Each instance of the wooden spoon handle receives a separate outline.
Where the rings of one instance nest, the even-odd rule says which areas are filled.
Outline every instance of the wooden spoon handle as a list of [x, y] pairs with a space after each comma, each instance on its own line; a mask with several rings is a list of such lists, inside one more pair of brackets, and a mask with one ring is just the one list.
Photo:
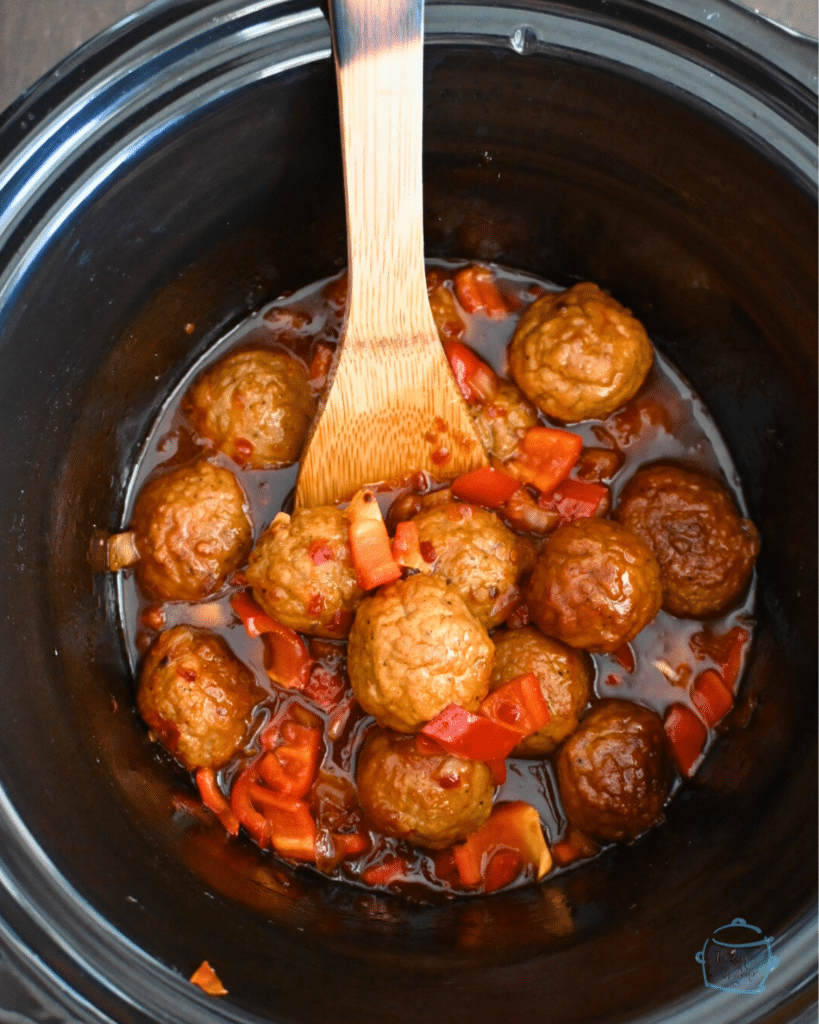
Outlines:
[[349, 290], [345, 346], [372, 345], [374, 339], [403, 339], [402, 344], [435, 338], [435, 328], [426, 293], [424, 269], [422, 171], [423, 64], [423, 0], [331, 0], [331, 16], [336, 62], [347, 207]]

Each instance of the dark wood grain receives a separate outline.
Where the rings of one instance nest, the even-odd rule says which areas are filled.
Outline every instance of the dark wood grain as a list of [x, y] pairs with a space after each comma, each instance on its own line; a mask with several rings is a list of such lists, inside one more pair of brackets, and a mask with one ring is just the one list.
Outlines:
[[0, 0], [0, 112], [43, 75], [81, 44], [122, 18], [146, 5], [146, 0]]

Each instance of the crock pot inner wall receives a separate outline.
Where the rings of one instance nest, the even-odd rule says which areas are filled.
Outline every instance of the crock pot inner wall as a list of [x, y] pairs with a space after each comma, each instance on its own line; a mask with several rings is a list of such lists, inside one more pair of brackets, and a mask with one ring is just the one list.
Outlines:
[[701, 987], [693, 956], [714, 928], [740, 914], [772, 935], [785, 928], [810, 898], [814, 841], [802, 810], [815, 807], [811, 734], [815, 717], [812, 592], [812, 497], [815, 316], [814, 208], [790, 178], [656, 82], [561, 51], [522, 58], [506, 50], [459, 47], [429, 52], [426, 111], [426, 248], [437, 254], [493, 259], [566, 282], [590, 276], [632, 305], [706, 400], [727, 438], [764, 537], [760, 646], [749, 686], [759, 691], [761, 710], [746, 733], [723, 744], [700, 783], [675, 807], [669, 826], [635, 846], [530, 892], [423, 911], [267, 866], [254, 850], [172, 815], [167, 790], [185, 780], [154, 755], [131, 710], [132, 692], [116, 628], [113, 582], [99, 577], [92, 594], [86, 551], [94, 527], [117, 527], [125, 474], [157, 404], [179, 376], [179, 368], [251, 307], [345, 262], [344, 223], [332, 70], [327, 61], [262, 82], [185, 117], [156, 145], [136, 152], [37, 258], [7, 322], [1, 415], [7, 446], [3, 547], [14, 650], [3, 650], [3, 679], [16, 679], [5, 700], [15, 728], [4, 736], [3, 782], [10, 799], [56, 866], [95, 909], [136, 944], [185, 976], [205, 957], [218, 967], [236, 1005], [274, 1020], [382, 1020], [386, 998], [393, 1020], [489, 1020], [501, 1006], [522, 1021], [556, 1020], [625, 1019]]

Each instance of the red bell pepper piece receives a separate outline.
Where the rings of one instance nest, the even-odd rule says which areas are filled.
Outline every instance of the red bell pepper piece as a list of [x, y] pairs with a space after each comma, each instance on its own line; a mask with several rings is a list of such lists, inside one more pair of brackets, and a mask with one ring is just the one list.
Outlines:
[[331, 832], [330, 835], [337, 859], [341, 860], [352, 859], [367, 851], [371, 845], [368, 837], [360, 833], [345, 833]]
[[631, 647], [628, 643], [624, 643], [611, 654], [611, 657], [619, 663], [627, 672], [632, 673], [635, 667], [635, 660], [633, 651]]
[[207, 961], [203, 961], [190, 978], [189, 981], [210, 996], [220, 996], [227, 995], [228, 991], [224, 986], [215, 971]]
[[[523, 868], [531, 868], [537, 880], [542, 878], [552, 867], [552, 858], [545, 840], [537, 810], [526, 802], [516, 801], [496, 805], [486, 823], [462, 842], [452, 846], [453, 857], [462, 883], [470, 887], [482, 887], [487, 891], [492, 891], [487, 885], [497, 888], [512, 881]], [[491, 870], [491, 861], [501, 853], [516, 855], [503, 859], [497, 869]], [[511, 869], [514, 873], [509, 877]]]
[[231, 606], [244, 624], [248, 635], [253, 638], [261, 636], [265, 637], [266, 668], [269, 676], [275, 682], [287, 688], [303, 689], [309, 679], [312, 661], [302, 638], [294, 631], [279, 623], [261, 609], [245, 591], [234, 593], [231, 597]]
[[492, 467], [482, 467], [457, 478], [451, 485], [452, 494], [458, 499], [490, 509], [500, 508], [520, 487], [520, 481]]
[[256, 758], [239, 776], [234, 783], [231, 798], [231, 808], [258, 846], [265, 850], [269, 845], [282, 856], [298, 860], [314, 861], [317, 830], [308, 806], [303, 800], [274, 792], [261, 783], [259, 768], [261, 758]]
[[603, 484], [586, 482], [569, 478], [559, 483], [551, 495], [542, 496], [538, 503], [543, 507], [559, 513], [561, 525], [582, 519], [594, 517], [598, 512], [603, 501], [608, 497], [609, 489]]
[[401, 566], [393, 559], [388, 533], [375, 495], [371, 490], [363, 489], [354, 496], [344, 514], [349, 523], [349, 541], [352, 560], [361, 589], [369, 590], [401, 578]]
[[301, 692], [323, 710], [330, 713], [336, 709], [346, 691], [345, 681], [342, 675], [334, 672], [319, 664], [314, 664], [307, 683]]
[[553, 846], [552, 853], [555, 863], [562, 867], [580, 859], [586, 859], [595, 855], [600, 849], [599, 844], [569, 824], [566, 830], [563, 839]]
[[724, 637], [727, 649], [720, 664], [722, 678], [729, 691], [733, 692], [738, 678], [742, 662], [743, 649], [749, 638], [749, 633], [741, 627], [735, 625]]
[[394, 854], [387, 854], [382, 861], [366, 869], [361, 875], [361, 880], [366, 884], [372, 886], [378, 885], [385, 886], [406, 877], [409, 871], [409, 866], [404, 858]]
[[733, 707], [733, 695], [726, 685], [718, 672], [713, 669], [707, 669], [699, 675], [692, 685], [691, 692], [692, 702], [706, 725], [710, 728], [714, 727]]
[[450, 704], [422, 728], [421, 735], [434, 739], [444, 750], [457, 756], [489, 762], [503, 760], [520, 740], [521, 734], [512, 728], [471, 712], [455, 704]]
[[522, 438], [519, 455], [505, 464], [519, 479], [537, 488], [541, 493], [549, 494], [563, 481], [567, 478], [578, 458], [582, 449], [582, 436], [562, 429], [535, 426], [528, 429]]
[[454, 340], [445, 340], [442, 345], [462, 396], [467, 402], [484, 403], [492, 402], [499, 388], [499, 380], [493, 369], [464, 344]]
[[520, 737], [529, 736], [545, 726], [550, 721], [550, 714], [537, 677], [534, 673], [527, 673], [510, 680], [488, 695], [479, 707], [478, 714], [518, 732]]
[[471, 265], [458, 272], [455, 277], [454, 284], [457, 297], [462, 307], [469, 313], [481, 311], [493, 319], [504, 319], [510, 311], [508, 303], [497, 287], [492, 273], [488, 268], [477, 265]]
[[430, 563], [424, 558], [421, 551], [420, 540], [417, 524], [410, 520], [397, 523], [392, 546], [393, 557], [400, 566], [414, 569], [426, 573], [431, 571]]
[[293, 798], [303, 797], [311, 787], [318, 773], [322, 744], [319, 730], [287, 719], [279, 724], [266, 728], [259, 739], [265, 752], [259, 760], [257, 765], [259, 776], [274, 791]]
[[706, 728], [690, 708], [679, 704], [673, 704], [666, 714], [664, 722], [664, 729], [670, 741], [673, 755], [680, 773], [686, 777], [691, 777], [694, 773], [704, 748], [707, 736]]
[[201, 768], [196, 771], [195, 779], [203, 804], [216, 815], [221, 824], [230, 835], [235, 836], [239, 833], [240, 823], [227, 800], [219, 788], [214, 769]]

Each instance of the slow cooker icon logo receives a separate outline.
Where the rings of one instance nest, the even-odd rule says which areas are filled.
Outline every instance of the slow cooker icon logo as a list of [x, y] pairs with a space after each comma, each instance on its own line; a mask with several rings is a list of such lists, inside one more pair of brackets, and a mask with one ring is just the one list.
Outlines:
[[702, 950], [696, 953], [695, 960], [702, 965], [704, 983], [708, 987], [734, 993], [757, 994], [764, 992], [767, 976], [778, 966], [778, 959], [771, 951], [772, 937], [762, 937], [761, 929], [749, 924], [742, 918], [735, 918], [730, 924], [715, 929], [713, 936], [707, 939]]

